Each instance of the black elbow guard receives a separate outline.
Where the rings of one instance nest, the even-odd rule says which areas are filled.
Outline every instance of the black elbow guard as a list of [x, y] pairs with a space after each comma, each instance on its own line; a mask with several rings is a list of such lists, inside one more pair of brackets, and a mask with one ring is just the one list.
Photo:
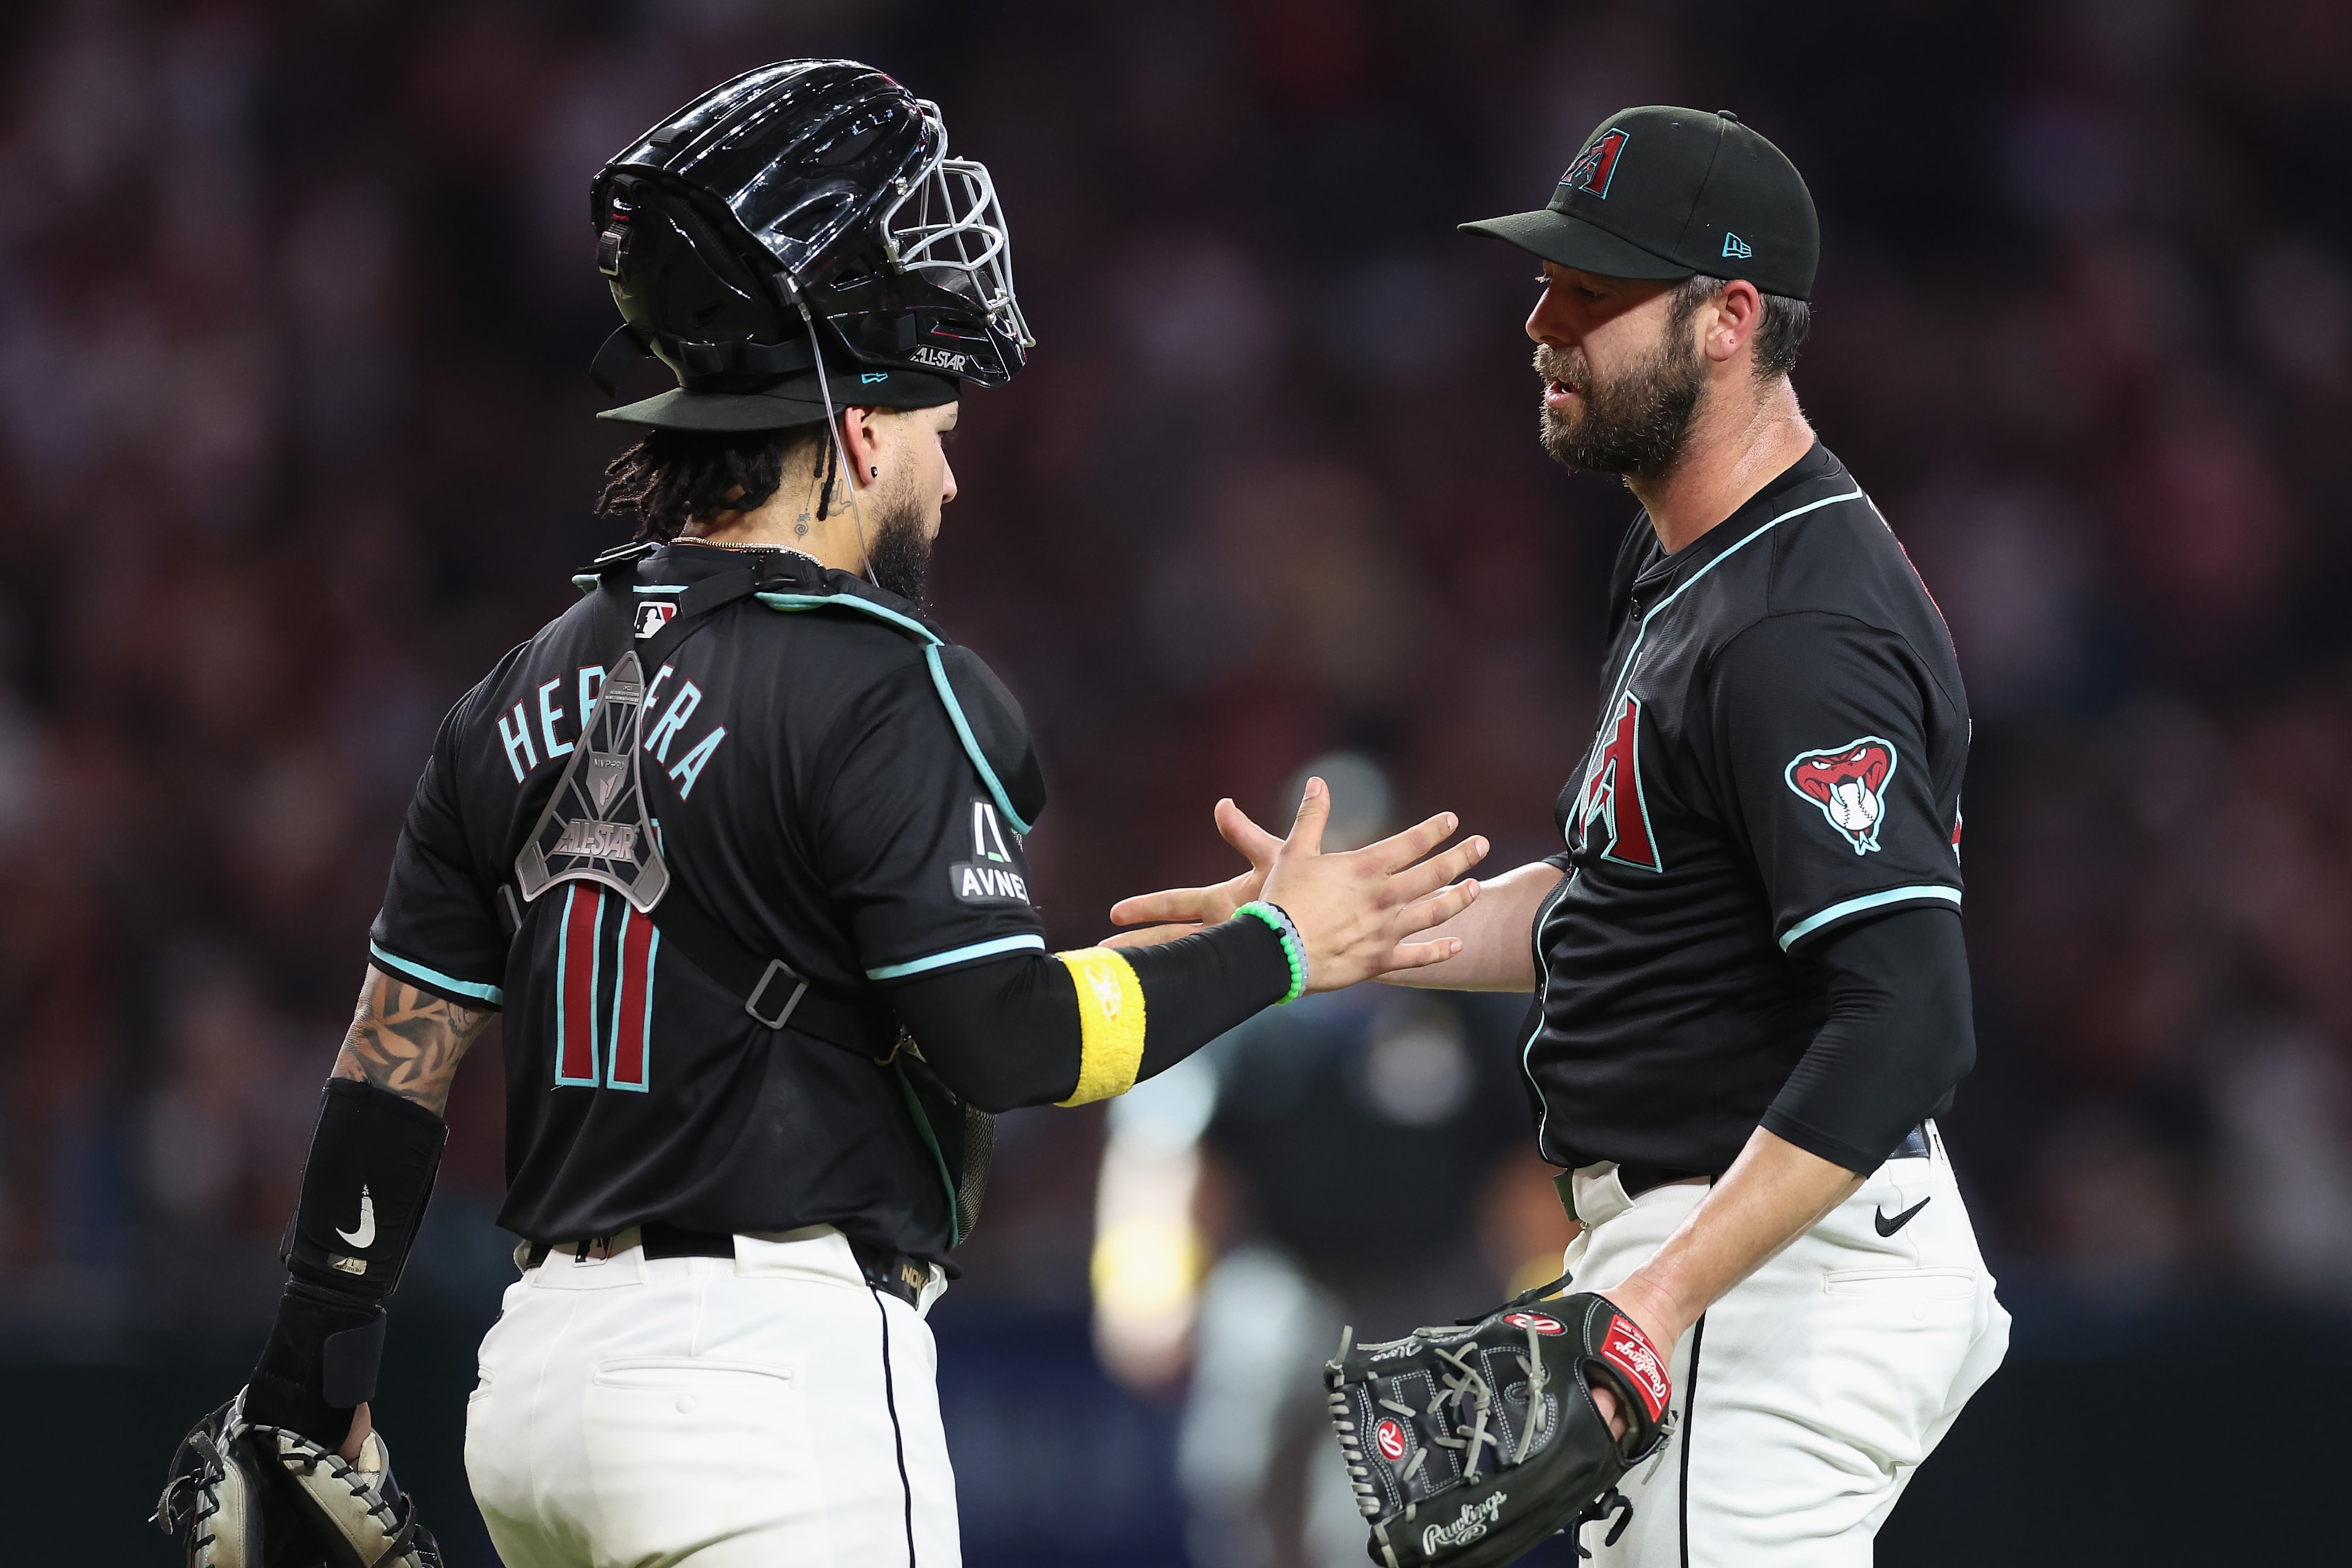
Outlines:
[[327, 1084], [297, 1207], [281, 1252], [291, 1277], [265, 1350], [245, 1393], [247, 1420], [288, 1428], [331, 1448], [342, 1442], [355, 1406], [372, 1397], [384, 1342], [385, 1313], [380, 1300], [396, 1286], [431, 1192], [447, 1131], [443, 1119], [414, 1102], [356, 1079], [333, 1079]]
[[327, 1082], [297, 1208], [281, 1256], [294, 1278], [343, 1296], [375, 1301], [389, 1294], [397, 1284], [430, 1194], [447, 1133], [444, 1119], [413, 1101], [361, 1081], [338, 1078]]

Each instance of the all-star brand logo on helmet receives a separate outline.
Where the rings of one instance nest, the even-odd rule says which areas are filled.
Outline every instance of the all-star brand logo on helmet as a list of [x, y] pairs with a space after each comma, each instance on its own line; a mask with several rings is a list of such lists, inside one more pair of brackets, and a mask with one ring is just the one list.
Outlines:
[[1516, 1311], [1505, 1315], [1502, 1321], [1512, 1327], [1532, 1330], [1541, 1335], [1559, 1335], [1565, 1332], [1565, 1326], [1557, 1320], [1546, 1314], [1526, 1311]]
[[922, 345], [914, 350], [909, 358], [918, 363], [952, 373], [961, 373], [970, 362], [971, 355], [961, 353], [950, 353], [928, 345]]
[[1896, 771], [1900, 758], [1894, 744], [1875, 736], [1865, 736], [1838, 747], [1801, 752], [1790, 761], [1783, 773], [1790, 789], [1816, 806], [1859, 856], [1880, 849], [1879, 833], [1885, 814], [1885, 788]]
[[1375, 1426], [1374, 1436], [1376, 1447], [1383, 1458], [1392, 1464], [1401, 1462], [1405, 1458], [1408, 1449], [1407, 1440], [1402, 1425], [1392, 1417], [1385, 1417]]
[[1563, 190], [1581, 190], [1605, 201], [1620, 157], [1631, 137], [1623, 131], [1611, 127], [1580, 153], [1579, 157], [1561, 176], [1560, 184]]

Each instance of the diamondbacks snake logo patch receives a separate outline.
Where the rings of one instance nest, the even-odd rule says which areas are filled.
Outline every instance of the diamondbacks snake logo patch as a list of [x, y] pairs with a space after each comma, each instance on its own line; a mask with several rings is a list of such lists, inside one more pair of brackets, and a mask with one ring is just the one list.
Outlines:
[[1817, 806], [1829, 825], [1842, 836], [1858, 857], [1877, 850], [1885, 809], [1884, 790], [1896, 771], [1900, 757], [1892, 742], [1867, 735], [1839, 747], [1801, 752], [1790, 761], [1783, 773], [1790, 791]]

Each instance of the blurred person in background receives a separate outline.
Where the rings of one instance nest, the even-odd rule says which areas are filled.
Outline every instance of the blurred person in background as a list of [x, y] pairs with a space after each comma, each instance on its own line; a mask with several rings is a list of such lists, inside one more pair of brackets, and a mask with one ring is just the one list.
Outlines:
[[[1106, 1365], [1129, 1386], [1156, 1394], [1190, 1368], [1177, 1447], [1191, 1559], [1202, 1568], [1342, 1568], [1363, 1558], [1363, 1525], [1330, 1431], [1321, 1371], [1346, 1324], [1370, 1341], [1450, 1321], [1496, 1296], [1551, 1279], [1570, 1232], [1527, 1141], [1531, 1110], [1514, 1047], [1523, 1006], [1503, 996], [1359, 987], [1257, 1016], [1139, 1092], [1112, 1105], [1098, 1199], [1095, 1333]], [[1327, 779], [1335, 803], [1326, 846], [1367, 845], [1388, 833], [1394, 792], [1377, 763], [1344, 752], [1313, 761], [1287, 792], [1301, 799], [1309, 776]]]
[[[1568, 468], [1620, 476], [1639, 503], [1610, 582], [1611, 638], [1594, 741], [1556, 808], [1564, 851], [1496, 879], [1478, 905], [1437, 932], [1464, 939], [1464, 952], [1400, 983], [1538, 994], [1525, 1061], [1543, 1103], [1537, 1139], [1579, 1230], [1565, 1266], [1673, 1352], [1640, 1395], [1671, 1440], [1622, 1482], [1632, 1509], [1586, 1544], [1607, 1564], [1867, 1564], [1877, 1531], [1917, 1468], [2005, 1353], [2009, 1331], [1935, 1124], [1975, 1057], [1958, 867], [1969, 715], [1950, 634], [1885, 521], [1805, 419], [1790, 376], [1806, 332], [1821, 240], [1811, 192], [1783, 153], [1733, 115], [1656, 105], [1618, 111], [1591, 132], [1544, 208], [1463, 226], [1533, 255], [1543, 291], [1530, 316], [1545, 448]], [[1224, 807], [1218, 826], [1254, 868], [1228, 883], [1127, 900], [1114, 921], [1213, 921], [1256, 886], [1275, 840]], [[1593, 1390], [1600, 1415], [1626, 1429], [1611, 1393]]]

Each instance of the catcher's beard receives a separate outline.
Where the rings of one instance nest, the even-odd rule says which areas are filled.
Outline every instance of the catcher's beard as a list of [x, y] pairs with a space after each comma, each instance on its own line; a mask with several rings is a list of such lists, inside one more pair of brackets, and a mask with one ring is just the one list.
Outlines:
[[1580, 395], [1581, 413], [1567, 416], [1545, 404], [1541, 408], [1541, 440], [1553, 459], [1574, 470], [1650, 477], [1669, 471], [1682, 456], [1706, 382], [1706, 363], [1688, 336], [1688, 312], [1675, 311], [1650, 356], [1606, 382], [1597, 377], [1582, 351], [1538, 346], [1534, 363], [1546, 386], [1560, 381]]
[[927, 578], [932, 546], [924, 509], [906, 491], [897, 490], [876, 496], [868, 513], [870, 536], [866, 550], [872, 578], [877, 585], [920, 607], [926, 604]]

